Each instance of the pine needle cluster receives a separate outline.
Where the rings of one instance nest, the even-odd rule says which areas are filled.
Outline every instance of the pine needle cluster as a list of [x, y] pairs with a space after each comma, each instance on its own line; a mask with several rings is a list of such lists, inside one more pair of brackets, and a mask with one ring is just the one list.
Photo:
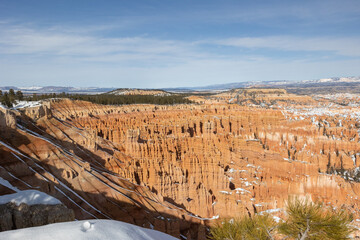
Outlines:
[[287, 210], [288, 217], [286, 221], [278, 226], [279, 232], [294, 239], [304, 240], [307, 239], [312, 240], [329, 239], [349, 239], [349, 235], [355, 230], [349, 225], [353, 219], [351, 214], [348, 214], [345, 210], [341, 209], [337, 210], [325, 208], [321, 203], [314, 203], [306, 199], [301, 200], [296, 198], [288, 201]]
[[217, 240], [258, 240], [281, 239], [312, 240], [341, 240], [350, 239], [350, 235], [356, 230], [351, 224], [353, 216], [343, 209], [338, 210], [326, 208], [320, 203], [314, 203], [306, 199], [293, 198], [289, 200], [286, 209], [287, 220], [277, 224], [270, 215], [256, 215], [252, 217], [245, 217], [234, 220], [220, 222], [210, 230], [210, 239]]
[[211, 235], [210, 239], [217, 240], [254, 240], [261, 239], [268, 240], [272, 239], [272, 233], [275, 228], [275, 223], [273, 219], [267, 215], [256, 215], [252, 218], [248, 217], [244, 217], [240, 219], [232, 220], [225, 221], [221, 223], [218, 223], [216, 227], [212, 228], [210, 233]]

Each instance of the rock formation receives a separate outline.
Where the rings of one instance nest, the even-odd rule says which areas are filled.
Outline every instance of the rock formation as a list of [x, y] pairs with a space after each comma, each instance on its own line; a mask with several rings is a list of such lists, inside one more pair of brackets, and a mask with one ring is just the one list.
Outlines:
[[15, 113], [9, 110], [0, 108], [0, 131], [2, 131], [6, 129], [7, 128], [12, 128], [12, 129], [16, 128], [16, 117]]
[[29, 109], [16, 113], [17, 128], [2, 128], [0, 147], [0, 176], [21, 189], [37, 188], [54, 196], [74, 210], [77, 219], [98, 218], [116, 219], [159, 230], [184, 239], [204, 239], [208, 228], [216, 218], [233, 217], [264, 212], [281, 214], [289, 195], [309, 196], [313, 201], [321, 200], [324, 204], [348, 209], [358, 218], [359, 200], [357, 195], [360, 190], [357, 175], [360, 163], [359, 158], [360, 147], [357, 118], [349, 114], [339, 114], [356, 110], [338, 105], [337, 114], [311, 114], [333, 103], [327, 99], [315, 100], [311, 97], [288, 94], [284, 91], [251, 90], [247, 92], [226, 93], [221, 96], [201, 98], [197, 97], [199, 101], [213, 103], [207, 104], [164, 106], [147, 105], [103, 106], [80, 101], [60, 100], [51, 100], [43, 113], [36, 113], [41, 110]]
[[63, 204], [55, 205], [45, 205], [41, 204], [37, 205], [32, 205], [30, 206], [24, 203], [23, 203], [18, 206], [13, 203], [9, 203], [0, 205], [0, 231], [4, 231], [23, 228], [29, 227], [40, 226], [53, 223], [70, 221], [74, 221], [74, 214], [73, 210], [66, 208]]

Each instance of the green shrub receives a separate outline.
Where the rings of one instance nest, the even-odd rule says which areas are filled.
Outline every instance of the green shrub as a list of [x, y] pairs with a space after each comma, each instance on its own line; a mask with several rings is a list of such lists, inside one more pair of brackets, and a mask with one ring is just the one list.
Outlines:
[[252, 218], [248, 217], [244, 217], [240, 219], [234, 220], [229, 220], [219, 223], [215, 227], [210, 230], [210, 235], [211, 233], [210, 239], [217, 240], [267, 240], [272, 239], [272, 233], [275, 227], [275, 223], [272, 218], [267, 215], [256, 215]]
[[327, 208], [319, 203], [313, 203], [306, 199], [293, 198], [288, 201], [286, 209], [287, 219], [283, 222], [278, 224], [268, 215], [256, 215], [253, 217], [245, 217], [232, 221], [219, 222], [215, 227], [211, 228], [209, 238], [215, 240], [254, 240], [283, 239], [310, 240], [337, 240], [350, 239], [349, 235], [355, 231], [355, 228], [351, 226], [352, 215], [343, 209], [336, 210]]
[[306, 199], [302, 200], [295, 198], [293, 199], [289, 199], [286, 210], [288, 217], [286, 221], [278, 226], [279, 232], [294, 239], [304, 240], [307, 239], [311, 240], [324, 239], [349, 239], [349, 235], [355, 230], [350, 224], [352, 220], [352, 216], [342, 209], [336, 210], [325, 208], [321, 203], [313, 203]]

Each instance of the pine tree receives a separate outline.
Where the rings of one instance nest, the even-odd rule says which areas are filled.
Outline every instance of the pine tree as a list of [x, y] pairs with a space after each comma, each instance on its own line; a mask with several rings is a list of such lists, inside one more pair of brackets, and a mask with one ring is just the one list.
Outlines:
[[340, 239], [349, 239], [349, 235], [355, 230], [349, 225], [353, 217], [344, 210], [325, 209], [321, 203], [313, 203], [306, 199], [301, 201], [298, 197], [293, 199], [289, 199], [287, 207], [288, 220], [279, 226], [279, 232], [294, 239], [301, 240], [309, 239], [310, 240], [331, 239], [335, 240]]
[[226, 221], [218, 224], [210, 230], [210, 239], [217, 240], [254, 240], [285, 239], [308, 240], [340, 240], [350, 239], [349, 235], [354, 232], [355, 228], [351, 226], [352, 216], [342, 209], [337, 210], [325, 208], [322, 204], [310, 202], [309, 200], [302, 200], [295, 198], [288, 201], [286, 212], [288, 216], [285, 222], [278, 224], [268, 215], [256, 215], [252, 217], [245, 217], [241, 219], [233, 221]]
[[15, 93], [13, 89], [10, 89], [9, 92], [9, 96], [15, 96]]
[[12, 105], [15, 103], [16, 97], [15, 93], [13, 89], [10, 89], [8, 93], [8, 97], [10, 102], [11, 102], [11, 106]]
[[8, 107], [12, 107], [13, 105], [14, 104], [10, 101], [9, 94], [6, 92], [5, 92], [2, 98], [2, 104], [3, 104]]
[[270, 240], [274, 239], [272, 233], [275, 228], [275, 222], [270, 216], [266, 215], [256, 215], [252, 218], [247, 216], [237, 220], [226, 221], [222, 223], [218, 223], [218, 225], [210, 230], [211, 235], [210, 239], [217, 240], [223, 240], [227, 239], [240, 240], [244, 239], [249, 240]]
[[16, 93], [16, 99], [20, 101], [22, 101], [24, 98], [23, 94], [19, 89]]

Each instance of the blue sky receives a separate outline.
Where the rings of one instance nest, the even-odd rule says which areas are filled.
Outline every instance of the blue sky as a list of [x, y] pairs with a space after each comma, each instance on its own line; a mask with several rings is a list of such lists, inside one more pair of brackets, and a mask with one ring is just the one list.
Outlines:
[[48, 85], [86, 87], [90, 86], [109, 87], [127, 87], [150, 88], [194, 86], [247, 81], [274, 80], [297, 80], [314, 79], [341, 76], [360, 76], [360, 0], [289, 1], [252, 0], [244, 1], [218, 1], [206, 0], [202, 1], [148, 0], [144, 1], [56, 0], [0, 0], [0, 85], [27, 86], [43, 86]]

